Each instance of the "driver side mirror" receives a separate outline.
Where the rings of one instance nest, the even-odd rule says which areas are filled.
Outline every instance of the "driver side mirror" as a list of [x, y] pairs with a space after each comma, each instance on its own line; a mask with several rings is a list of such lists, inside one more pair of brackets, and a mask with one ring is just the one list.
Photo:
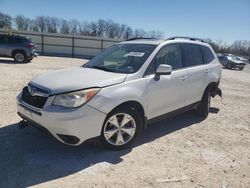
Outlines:
[[156, 74], [161, 75], [170, 75], [172, 71], [172, 66], [164, 64], [160, 64], [157, 69], [156, 72]]
[[159, 80], [160, 79], [160, 75], [170, 75], [172, 71], [172, 66], [164, 64], [160, 64], [156, 70], [155, 79], [155, 80]]

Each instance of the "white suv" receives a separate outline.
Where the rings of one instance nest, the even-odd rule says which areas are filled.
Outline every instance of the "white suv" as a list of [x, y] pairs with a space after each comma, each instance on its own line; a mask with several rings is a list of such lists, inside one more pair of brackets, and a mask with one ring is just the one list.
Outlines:
[[174, 37], [166, 40], [146, 39], [134, 39], [119, 43], [107, 49], [82, 66], [74, 68], [59, 70], [40, 75], [34, 78], [22, 91], [17, 97], [18, 109], [18, 113], [23, 120], [19, 124], [21, 128], [31, 124], [46, 129], [57, 139], [63, 143], [71, 145], [78, 145], [92, 138], [100, 138], [102, 144], [108, 148], [115, 149], [121, 149], [130, 146], [135, 140], [148, 123], [179, 112], [194, 109], [204, 118], [208, 116], [210, 104], [210, 99], [217, 94], [221, 95], [221, 91], [218, 87], [221, 75], [222, 68], [214, 52], [210, 46], [202, 41], [194, 38], [180, 37]]

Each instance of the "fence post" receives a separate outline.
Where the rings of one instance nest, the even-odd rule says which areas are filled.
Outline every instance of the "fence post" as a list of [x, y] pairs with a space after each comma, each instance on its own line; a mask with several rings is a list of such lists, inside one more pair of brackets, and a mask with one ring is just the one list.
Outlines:
[[101, 41], [101, 51], [103, 51], [103, 38]]
[[44, 55], [44, 37], [42, 32], [41, 35], [41, 42], [42, 46], [41, 44], [42, 48], [42, 55]]
[[74, 46], [75, 40], [74, 42], [74, 37], [72, 37], [72, 58], [74, 58]]

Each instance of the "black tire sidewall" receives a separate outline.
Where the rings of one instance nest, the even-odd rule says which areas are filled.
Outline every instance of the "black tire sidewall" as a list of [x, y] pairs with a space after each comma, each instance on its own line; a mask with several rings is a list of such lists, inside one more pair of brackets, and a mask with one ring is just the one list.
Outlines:
[[[105, 148], [113, 150], [119, 150], [131, 147], [132, 145], [136, 140], [140, 134], [142, 130], [142, 122], [141, 118], [135, 108], [133, 108], [129, 106], [123, 106], [114, 110], [108, 114], [104, 121], [101, 133], [101, 140], [100, 138], [101, 143]], [[116, 146], [111, 144], [107, 141], [106, 140], [104, 136], [104, 128], [106, 123], [110, 117], [119, 113], [126, 113], [133, 117], [135, 121], [136, 125], [136, 131], [132, 139], [127, 143], [121, 146]]]
[[228, 69], [232, 69], [232, 66], [230, 62], [228, 62], [226, 68]]
[[[14, 53], [13, 58], [14, 56], [14, 61], [18, 63], [23, 63], [27, 62], [27, 58], [25, 53], [21, 51], [18, 51]], [[16, 55], [17, 54], [20, 53], [24, 56], [24, 60], [22, 61], [15, 60], [17, 59], [15, 57]]]
[[[201, 117], [206, 118], [208, 116], [209, 112], [209, 106], [210, 108], [209, 104], [211, 103], [211, 90], [208, 88], [204, 93], [201, 101], [199, 106], [198, 106], [197, 110]], [[210, 100], [210, 103], [207, 101]]]

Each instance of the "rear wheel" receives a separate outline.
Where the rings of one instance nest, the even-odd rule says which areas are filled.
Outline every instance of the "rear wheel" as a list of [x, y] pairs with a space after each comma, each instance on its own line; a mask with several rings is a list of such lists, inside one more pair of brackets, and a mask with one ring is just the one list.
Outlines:
[[118, 150], [130, 147], [134, 142], [138, 136], [141, 131], [142, 127], [142, 122], [138, 112], [137, 113], [136, 109], [128, 106], [122, 106], [124, 107], [120, 107], [109, 114], [105, 120], [104, 123], [102, 130], [101, 138], [101, 142], [103, 146], [109, 149]]
[[228, 62], [226, 66], [227, 69], [232, 69], [232, 66], [230, 62]]
[[26, 56], [26, 54], [25, 53], [21, 51], [18, 51], [13, 54], [13, 55], [15, 62], [22, 63], [26, 62], [27, 61]]
[[205, 92], [199, 105], [197, 108], [197, 111], [200, 116], [204, 118], [206, 118], [208, 116], [211, 102], [211, 90], [209, 89], [208, 88]]

